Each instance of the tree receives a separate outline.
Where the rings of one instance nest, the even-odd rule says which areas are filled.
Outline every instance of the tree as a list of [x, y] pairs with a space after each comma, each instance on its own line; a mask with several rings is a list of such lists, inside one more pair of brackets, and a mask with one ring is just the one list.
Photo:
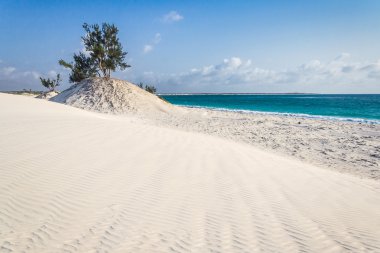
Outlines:
[[61, 82], [60, 75], [61, 74], [57, 74], [56, 79], [51, 79], [49, 78], [45, 79], [41, 77], [40, 78], [41, 84], [48, 89], [50, 90], [48, 91], [55, 91], [56, 87], [60, 85], [60, 80]]
[[66, 68], [71, 69], [70, 82], [79, 82], [86, 78], [98, 76], [102, 76], [106, 78], [110, 78], [112, 72], [118, 69], [123, 70], [131, 66], [125, 62], [125, 58], [128, 52], [123, 52], [123, 48], [117, 36], [118, 34], [118, 28], [112, 24], [103, 23], [101, 27], [98, 24], [90, 25], [84, 22], [83, 27], [86, 32], [86, 35], [82, 37], [85, 49], [89, 54], [88, 56], [83, 53], [74, 54], [74, 63], [68, 63], [63, 60], [59, 60], [59, 64]]

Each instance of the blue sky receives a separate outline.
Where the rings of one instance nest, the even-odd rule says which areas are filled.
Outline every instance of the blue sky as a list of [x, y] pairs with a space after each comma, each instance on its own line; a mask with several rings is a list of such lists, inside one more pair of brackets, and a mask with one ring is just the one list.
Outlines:
[[115, 77], [135, 82], [142, 81], [156, 86], [160, 92], [296, 92], [345, 93], [380, 93], [380, 0], [357, 0], [239, 1], [96, 1], [36, 1], [0, 0], [0, 39], [1, 43], [0, 58], [0, 90], [41, 89], [38, 77], [61, 73], [65, 79], [61, 89], [68, 88], [68, 73], [56, 63], [61, 58], [69, 61], [74, 53], [84, 49], [79, 38], [83, 35], [82, 23], [110, 22], [118, 26], [121, 41], [128, 54], [127, 60], [133, 66], [126, 71], [114, 73]]

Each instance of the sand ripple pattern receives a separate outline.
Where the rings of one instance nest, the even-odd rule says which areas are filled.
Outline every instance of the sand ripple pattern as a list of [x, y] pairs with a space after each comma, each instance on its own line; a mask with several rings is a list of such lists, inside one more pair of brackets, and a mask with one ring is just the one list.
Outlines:
[[254, 147], [208, 136], [145, 125], [133, 118], [96, 114], [41, 100], [0, 94], [0, 252], [100, 252], [336, 252], [380, 252], [380, 184], [376, 182], [317, 168], [301, 162], [259, 150]]

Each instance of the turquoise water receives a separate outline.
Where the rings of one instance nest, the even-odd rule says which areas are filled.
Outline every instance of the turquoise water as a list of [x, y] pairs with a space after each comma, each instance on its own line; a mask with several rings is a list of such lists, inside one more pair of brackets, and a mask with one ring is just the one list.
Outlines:
[[320, 95], [308, 94], [270, 95], [248, 94], [239, 95], [231, 94], [216, 94], [210, 95], [160, 95], [165, 99], [170, 102], [177, 105], [193, 107], [200, 107], [225, 110], [229, 110], [249, 112], [260, 112], [290, 114], [301, 114], [304, 116], [320, 116], [324, 117], [348, 120], [362, 120], [376, 123], [380, 123], [380, 94], [372, 95], [366, 95], [362, 94], [354, 95]]

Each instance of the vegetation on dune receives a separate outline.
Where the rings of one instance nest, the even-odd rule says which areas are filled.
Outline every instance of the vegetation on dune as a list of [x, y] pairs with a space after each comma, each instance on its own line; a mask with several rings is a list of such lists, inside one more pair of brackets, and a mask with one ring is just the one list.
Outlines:
[[142, 89], [145, 89], [146, 91], [151, 93], [154, 94], [156, 93], [156, 88], [153, 86], [145, 85], [141, 82], [136, 85]]
[[69, 81], [72, 83], [76, 83], [90, 77], [94, 77], [98, 75], [98, 72], [96, 68], [94, 60], [90, 57], [87, 57], [84, 53], [80, 52], [79, 54], [74, 54], [73, 59], [74, 57], [74, 63], [68, 63], [63, 60], [59, 60], [59, 64], [64, 67], [67, 68], [71, 69], [71, 72], [69, 76]]
[[145, 88], [145, 90], [153, 94], [157, 93], [156, 92], [156, 88], [154, 86], [150, 86], [146, 85]]
[[59, 86], [61, 81], [60, 74], [57, 74], [56, 79], [52, 79], [48, 78], [47, 79], [40, 77], [41, 84], [50, 91], [55, 91], [56, 87]]
[[85, 48], [86, 53], [81, 52], [78, 54], [74, 54], [73, 58], [74, 62], [69, 63], [63, 60], [59, 60], [60, 65], [71, 70], [69, 81], [73, 83], [79, 82], [87, 78], [99, 76], [100, 77], [110, 78], [112, 73], [118, 69], [123, 70], [131, 66], [124, 61], [127, 54], [123, 49], [118, 37], [118, 29], [114, 24], [103, 23], [101, 27], [98, 24], [90, 25], [84, 22], [83, 27], [86, 33], [82, 38]]
[[[70, 69], [69, 80], [72, 83], [78, 83], [87, 78], [97, 77], [110, 78], [112, 73], [118, 69], [123, 70], [131, 66], [125, 62], [125, 58], [128, 52], [124, 52], [118, 37], [118, 29], [114, 24], [103, 23], [101, 26], [97, 24], [91, 25], [84, 23], [83, 27], [86, 33], [85, 35], [81, 37], [84, 47], [84, 52], [74, 53], [72, 62], [68, 62], [62, 59], [60, 59], [58, 63], [65, 68]], [[58, 86], [61, 80], [59, 73], [56, 79], [48, 79], [40, 78], [42, 85], [52, 91]], [[144, 85], [141, 81], [137, 86], [146, 91], [155, 94], [157, 90], [155, 86], [151, 85]]]
[[142, 89], [144, 89], [144, 84], [141, 82], [137, 84], [138, 87]]

